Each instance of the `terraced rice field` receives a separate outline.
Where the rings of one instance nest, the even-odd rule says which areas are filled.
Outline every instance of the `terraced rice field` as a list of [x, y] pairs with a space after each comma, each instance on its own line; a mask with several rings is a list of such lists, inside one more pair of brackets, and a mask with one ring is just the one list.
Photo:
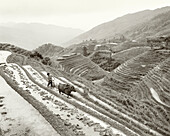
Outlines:
[[70, 56], [66, 56], [64, 60], [59, 61], [59, 63], [64, 71], [79, 75], [79, 76], [87, 78], [91, 79], [90, 78], [94, 76], [92, 75], [97, 75], [99, 77], [103, 77], [106, 72], [102, 69], [99, 67], [89, 59], [82, 56], [83, 55], [77, 54], [79, 55]]
[[0, 128], [0, 134], [1, 136], [18, 135], [31, 135], [56, 136], [60, 136], [44, 118], [40, 113], [36, 110], [26, 101], [8, 85], [2, 77], [0, 77], [0, 84], [1, 88], [0, 97], [0, 121], [1, 119]]
[[[111, 73], [112, 75], [105, 78], [103, 84], [104, 85], [110, 87], [114, 90], [122, 94], [127, 94], [127, 96], [121, 98], [124, 100], [118, 100], [126, 107], [126, 112], [128, 115], [128, 112], [132, 114], [136, 111], [134, 115], [133, 115], [136, 119], [140, 120], [151, 127], [155, 130], [159, 128], [159, 132], [163, 133], [164, 135], [168, 135], [170, 130], [169, 131], [170, 121], [169, 123], [170, 116], [169, 93], [168, 89], [169, 79], [169, 58], [170, 56], [169, 51], [163, 50], [159, 50], [155, 51], [149, 51], [129, 60], [117, 68]], [[136, 100], [141, 106], [146, 108], [139, 108], [144, 110], [140, 111], [135, 105], [132, 99]], [[131, 102], [132, 106], [129, 106]], [[108, 95], [109, 100], [110, 99]], [[131, 107], [131, 109], [128, 108]]]
[[[55, 115], [60, 117], [63, 121], [65, 126], [72, 129], [73, 133], [76, 135], [96, 135], [96, 136], [100, 135], [104, 135], [106, 133], [111, 134], [115, 134], [126, 135], [122, 132], [114, 128], [107, 123], [89, 114], [69, 103], [71, 101], [84, 106], [85, 107], [89, 108], [88, 110], [92, 109], [90, 110], [93, 112], [98, 112], [93, 109], [75, 99], [71, 98], [66, 101], [63, 100], [62, 97], [66, 100], [67, 98], [64, 96], [58, 97], [55, 95], [40, 87], [36, 84], [31, 81], [25, 72], [21, 67], [16, 64], [11, 63], [4, 66], [2, 66], [2, 68], [4, 72], [4, 77], [9, 78], [13, 81], [15, 81], [15, 84], [24, 91], [28, 93], [38, 101], [47, 107], [47, 109], [53, 113]], [[25, 70], [35, 79], [40, 83], [45, 86], [46, 86], [47, 82], [37, 71], [30, 66], [24, 66]], [[60, 79], [67, 81], [68, 80], [61, 78], [57, 80], [59, 80], [62, 82]], [[52, 89], [55, 91], [56, 93], [56, 89]]]
[[[128, 61], [116, 69], [112, 74], [115, 78], [114, 80], [107, 82], [107, 84], [114, 82], [114, 90], [104, 88], [100, 86], [91, 85], [84, 82], [84, 83], [77, 80], [71, 80], [52, 68], [53, 73], [58, 73], [53, 75], [53, 80], [56, 86], [53, 88], [47, 88], [46, 71], [49, 68], [38, 64], [39, 69], [35, 69], [33, 64], [30, 67], [31, 62], [28, 60], [24, 63], [15, 64], [15, 63], [6, 64], [1, 66], [1, 75], [8, 83], [10, 78], [10, 85], [26, 100], [37, 110], [41, 113], [41, 114], [55, 130], [59, 134], [62, 136], [67, 135], [107, 136], [122, 135], [133, 136], [135, 135], [162, 136], [170, 134], [169, 127], [170, 129], [169, 115], [170, 115], [168, 106], [169, 104], [168, 99], [165, 99], [165, 95], [160, 95], [163, 94], [169, 94], [168, 90], [168, 86], [164, 87], [164, 93], [162, 93], [162, 90], [164, 82], [169, 83], [169, 72], [167, 73], [169, 64], [168, 57], [164, 53], [157, 61], [156, 57], [159, 53], [160, 56], [162, 52], [153, 52], [152, 57], [148, 61], [144, 60], [143, 56], [138, 56], [138, 57]], [[67, 83], [75, 87], [77, 91], [72, 93], [72, 96], [68, 99], [66, 95], [59, 94], [57, 87], [59, 83]], [[160, 80], [160, 73], [155, 76], [158, 71], [161, 71], [164, 77], [159, 84], [155, 88], [154, 81]], [[77, 65], [75, 70], [71, 64], [67, 64], [67, 66], [71, 66], [71, 71], [81, 73]], [[161, 59], [162, 61], [161, 65], [152, 71], [149, 70], [156, 66]], [[124, 95], [116, 89], [121, 89], [126, 91], [128, 95]], [[142, 74], [146, 71], [151, 72], [149, 77]], [[143, 81], [144, 77], [148, 79], [148, 80]], [[152, 94], [157, 93], [157, 96]], [[153, 64], [149, 63], [153, 61]], [[33, 99], [33, 102], [29, 101]]]

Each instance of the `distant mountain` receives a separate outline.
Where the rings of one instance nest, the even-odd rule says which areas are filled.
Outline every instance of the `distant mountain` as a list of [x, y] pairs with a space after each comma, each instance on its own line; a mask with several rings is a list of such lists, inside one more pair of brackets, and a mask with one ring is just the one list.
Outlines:
[[44, 56], [52, 57], [57, 56], [58, 56], [59, 52], [64, 49], [63, 47], [52, 45], [54, 44], [47, 43], [49, 44], [45, 44], [41, 46], [34, 50], [36, 51]]
[[132, 39], [139, 40], [146, 39], [148, 37], [152, 37], [166, 35], [170, 35], [170, 10], [164, 13], [162, 13], [154, 17], [148, 21], [144, 23], [134, 26], [131, 31], [128, 31], [124, 34], [126, 35], [130, 38]]
[[3, 43], [8, 43], [13, 44], [26, 49], [30, 50], [34, 49], [39, 46], [46, 43], [51, 43], [59, 45], [69, 40], [70, 40], [76, 36], [77, 36], [83, 32], [82, 30], [64, 27], [57, 26], [53, 25], [49, 25], [37, 23], [2, 23], [4, 24], [0, 24], [0, 42]]
[[68, 45], [69, 45], [82, 42], [83, 40], [96, 39], [94, 40], [106, 39], [110, 39], [119, 37], [123, 36], [126, 38], [132, 39], [133, 40], [140, 39], [140, 37], [141, 35], [143, 39], [144, 38], [147, 36], [152, 36], [162, 34], [169, 34], [170, 28], [169, 26], [170, 22], [170, 7], [163, 7], [165, 8], [161, 8], [154, 10], [146, 10], [139, 12], [131, 14], [128, 14], [118, 18], [112, 21], [104, 23], [100, 25], [95, 27], [89, 31], [86, 32], [73, 39], [66, 43]]

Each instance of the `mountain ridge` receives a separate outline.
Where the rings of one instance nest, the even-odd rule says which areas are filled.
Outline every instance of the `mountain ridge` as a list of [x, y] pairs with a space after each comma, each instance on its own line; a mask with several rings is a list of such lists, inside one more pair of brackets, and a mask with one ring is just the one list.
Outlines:
[[2, 23], [4, 24], [0, 24], [0, 32], [1, 30], [0, 37], [0, 42], [3, 43], [8, 43], [16, 45], [26, 49], [32, 50], [41, 45], [47, 43], [59, 44], [61, 45], [62, 43], [67, 41], [78, 35], [83, 32], [83, 31], [79, 29], [75, 29], [66, 27], [62, 27], [53, 25], [49, 25], [38, 23]]
[[[115, 35], [123, 35], [128, 31], [132, 31], [132, 34], [135, 26], [145, 23], [147, 24], [147, 22], [152, 21], [152, 18], [156, 17], [156, 16], [166, 12], [170, 11], [170, 7], [168, 6], [166, 7], [160, 8], [153, 10], [148, 10], [140, 11], [135, 13], [127, 14], [123, 16], [117, 18], [111, 21], [107, 22], [104, 23], [97, 26], [73, 39], [66, 43], [68, 45], [69, 45], [82, 42], [84, 40], [94, 39], [96, 40], [105, 39], [114, 38]], [[131, 37], [130, 37], [131, 39], [133, 38]]]

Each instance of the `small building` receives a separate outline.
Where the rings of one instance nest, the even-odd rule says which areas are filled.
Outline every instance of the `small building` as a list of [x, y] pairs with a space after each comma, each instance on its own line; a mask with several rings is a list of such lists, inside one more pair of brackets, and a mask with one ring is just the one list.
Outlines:
[[132, 40], [133, 44], [134, 43], [138, 42], [136, 40]]
[[113, 46], [117, 46], [119, 44], [117, 43], [112, 42], [110, 43], [105, 44], [110, 47]]
[[62, 61], [66, 59], [62, 57], [59, 57], [55, 60], [60, 61]]
[[96, 45], [94, 49], [95, 51], [100, 50], [109, 50], [109, 47], [107, 45], [103, 45], [99, 44], [97, 45]]

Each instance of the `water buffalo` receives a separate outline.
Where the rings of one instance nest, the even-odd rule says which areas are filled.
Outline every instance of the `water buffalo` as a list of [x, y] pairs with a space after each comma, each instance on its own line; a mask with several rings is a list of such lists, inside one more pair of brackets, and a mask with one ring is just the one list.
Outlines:
[[63, 84], [59, 83], [58, 88], [60, 95], [61, 93], [61, 92], [67, 95], [67, 97], [71, 96], [71, 92], [74, 91], [72, 92], [76, 92], [76, 89], [74, 88], [75, 87], [68, 84]]

